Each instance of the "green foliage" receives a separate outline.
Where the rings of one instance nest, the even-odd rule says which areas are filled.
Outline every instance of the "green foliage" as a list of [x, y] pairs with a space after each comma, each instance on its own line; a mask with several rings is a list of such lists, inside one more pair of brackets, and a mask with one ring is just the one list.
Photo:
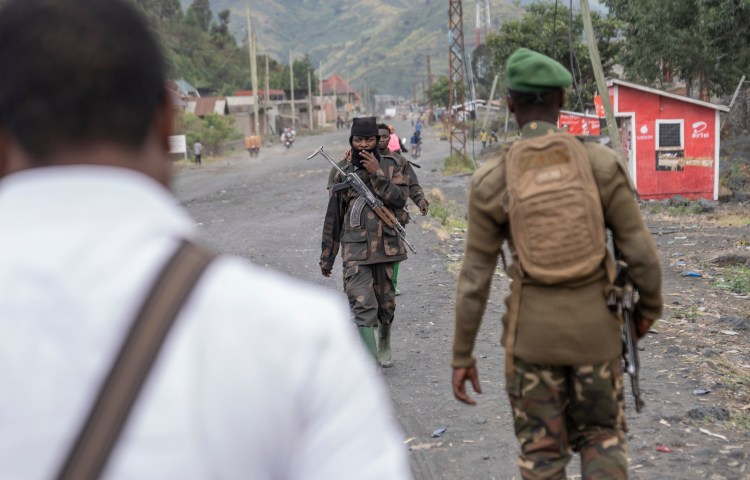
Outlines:
[[465, 155], [461, 155], [454, 152], [445, 160], [445, 165], [443, 170], [443, 174], [448, 175], [459, 173], [473, 172], [475, 170], [475, 166], [469, 157]]
[[214, 153], [219, 145], [225, 142], [242, 138], [241, 134], [237, 129], [236, 125], [232, 118], [212, 113], [207, 115], [202, 119], [194, 114], [186, 113], [181, 117], [181, 123], [183, 132], [186, 136], [187, 144], [190, 148], [199, 138], [207, 153]]
[[720, 279], [719, 286], [739, 294], [745, 294], [750, 293], [750, 267], [739, 265], [738, 266], [730, 267], [725, 270], [723, 274], [723, 280]]
[[194, 0], [188, 9], [187, 14], [188, 22], [197, 25], [202, 31], [208, 32], [213, 16], [211, 10], [209, 0]]
[[671, 82], [672, 78], [678, 78], [686, 82], [690, 94], [696, 87], [698, 93], [723, 95], [731, 92], [750, 61], [750, 23], [746, 22], [750, 14], [750, 0], [602, 0], [614, 16], [625, 23], [625, 46], [620, 59], [630, 79], [650, 85], [661, 87]]
[[[732, 191], [746, 192], [750, 192], [750, 164], [747, 159], [736, 158], [731, 161], [729, 171], [724, 174], [720, 179], [721, 183], [726, 187]], [[722, 158], [722, 162], [728, 160]]]
[[[308, 54], [305, 54], [302, 59], [294, 59], [293, 63], [294, 85], [295, 92], [304, 92], [307, 96], [307, 87], [308, 83], [307, 78], [309, 70], [311, 77], [311, 86], [314, 93], [318, 93], [319, 87], [318, 77], [316, 75], [316, 71]], [[290, 98], [290, 70], [288, 65], [284, 65], [277, 77], [276, 88], [284, 89]]]
[[230, 12], [225, 10], [219, 13], [218, 22], [214, 23], [208, 0], [195, 0], [184, 14], [178, 0], [132, 0], [138, 8], [142, 11], [161, 41], [170, 77], [177, 79], [183, 78], [205, 93], [220, 95], [233, 94], [236, 90], [249, 88], [249, 56], [247, 49], [239, 47], [230, 31]]
[[430, 204], [429, 215], [439, 221], [441, 226], [446, 227], [450, 229], [465, 228], [466, 224], [459, 216], [461, 209], [455, 201], [446, 199], [444, 195], [439, 190], [435, 189], [427, 195]]
[[647, 213], [654, 215], [660, 214], [672, 217], [682, 217], [695, 215], [699, 215], [707, 213], [703, 204], [700, 201], [696, 200], [687, 203], [678, 205], [666, 204], [659, 202], [650, 202], [646, 205], [645, 209]]
[[433, 82], [432, 89], [432, 94], [431, 99], [435, 106], [447, 108], [449, 101], [449, 81], [448, 77], [444, 76], [439, 76], [437, 80]]
[[[545, 54], [557, 60], [574, 74], [575, 83], [580, 89], [579, 95], [571, 94], [568, 99], [568, 108], [581, 110], [588, 105], [593, 105], [593, 98], [596, 92], [596, 86], [587, 47], [583, 40], [583, 24], [580, 13], [574, 13], [571, 22], [570, 11], [567, 7], [546, 2], [540, 2], [529, 5], [521, 20], [504, 21], [497, 33], [490, 34], [486, 41], [488, 56], [492, 62], [492, 68], [488, 72], [503, 72], [507, 58], [520, 47], [525, 47]], [[622, 25], [616, 18], [604, 17], [592, 11], [592, 21], [597, 37], [597, 43], [605, 76], [615, 76], [612, 70], [622, 46], [622, 41], [619, 36]], [[498, 85], [502, 93], [506, 88], [504, 75], [501, 74]], [[491, 82], [493, 78], [485, 78], [484, 82]]]

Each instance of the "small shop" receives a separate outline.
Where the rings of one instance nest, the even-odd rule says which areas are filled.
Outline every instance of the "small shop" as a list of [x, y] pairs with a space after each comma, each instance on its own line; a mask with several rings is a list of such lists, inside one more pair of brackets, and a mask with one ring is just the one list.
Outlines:
[[[717, 201], [719, 190], [720, 113], [730, 111], [727, 107], [643, 86], [617, 79], [608, 80], [609, 93], [621, 135], [625, 158], [638, 193], [644, 199], [661, 199], [679, 195], [692, 199], [703, 198]], [[596, 98], [598, 117], [604, 117], [600, 99]]]

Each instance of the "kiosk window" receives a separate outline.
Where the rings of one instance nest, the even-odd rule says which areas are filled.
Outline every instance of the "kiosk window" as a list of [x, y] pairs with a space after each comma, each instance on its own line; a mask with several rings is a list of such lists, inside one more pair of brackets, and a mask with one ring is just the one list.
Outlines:
[[682, 148], [682, 123], [657, 123], [657, 129], [658, 143], [657, 148]]

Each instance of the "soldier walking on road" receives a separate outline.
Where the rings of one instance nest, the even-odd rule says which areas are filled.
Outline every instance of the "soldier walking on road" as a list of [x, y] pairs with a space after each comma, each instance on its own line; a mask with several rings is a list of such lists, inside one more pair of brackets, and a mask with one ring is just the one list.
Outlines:
[[[322, 234], [322, 251], [319, 264], [323, 275], [330, 278], [336, 256], [340, 248], [344, 271], [344, 289], [347, 295], [353, 319], [357, 326], [360, 336], [374, 358], [383, 366], [391, 366], [390, 340], [390, 330], [395, 310], [395, 293], [393, 283], [394, 263], [407, 259], [406, 247], [395, 231], [385, 224], [353, 189], [346, 186], [338, 190], [336, 185], [346, 181], [338, 171], [334, 177]], [[386, 208], [396, 211], [404, 208], [408, 195], [408, 187], [401, 173], [402, 168], [398, 160], [390, 156], [381, 157], [377, 150], [378, 130], [375, 117], [354, 118], [349, 141], [351, 148], [351, 161], [343, 170], [356, 174], [384, 204]], [[386, 338], [378, 352], [374, 331], [377, 326], [380, 338]]]
[[[387, 124], [379, 124], [378, 127], [379, 132], [378, 151], [382, 157], [389, 156], [394, 157], [398, 161], [402, 168], [401, 172], [408, 186], [408, 193], [409, 197], [418, 207], [423, 216], [427, 215], [429, 211], [429, 203], [426, 199], [423, 191], [413, 167], [413, 163], [409, 161], [398, 151], [391, 151], [389, 146], [391, 131]], [[410, 217], [405, 205], [404, 208], [394, 212], [400, 223], [405, 226], [409, 223]], [[398, 278], [399, 262], [394, 263], [394, 273], [393, 280], [396, 297], [402, 293], [398, 287]]]
[[[555, 60], [527, 49], [518, 49], [507, 60], [508, 105], [521, 128], [521, 140], [483, 165], [471, 179], [465, 255], [457, 287], [455, 336], [453, 346], [453, 392], [458, 401], [475, 405], [464, 385], [468, 379], [477, 393], [482, 393], [475, 359], [472, 353], [502, 245], [507, 239], [514, 262], [505, 268], [512, 282], [503, 323], [502, 341], [506, 359], [506, 387], [514, 417], [515, 432], [521, 447], [519, 465], [523, 479], [563, 479], [572, 451], [580, 452], [583, 478], [627, 479], [627, 457], [621, 355], [620, 317], [608, 308], [606, 297], [614, 278], [614, 262], [605, 250], [604, 227], [611, 229], [615, 246], [629, 266], [631, 279], [640, 293], [634, 324], [640, 337], [662, 313], [661, 268], [654, 243], [642, 219], [627, 173], [613, 151], [595, 143], [584, 143], [555, 127], [559, 111], [565, 102], [565, 88], [571, 85], [572, 75]], [[523, 201], [532, 191], [534, 202]], [[573, 191], [570, 184], [582, 187]]]

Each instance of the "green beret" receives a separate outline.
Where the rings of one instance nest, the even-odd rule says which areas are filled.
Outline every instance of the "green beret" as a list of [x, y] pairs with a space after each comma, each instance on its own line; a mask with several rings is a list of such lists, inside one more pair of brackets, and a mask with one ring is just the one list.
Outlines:
[[506, 63], [507, 86], [511, 90], [528, 93], [543, 92], [558, 88], [566, 88], [572, 84], [572, 75], [562, 64], [547, 56], [526, 48], [520, 48], [510, 55]]

